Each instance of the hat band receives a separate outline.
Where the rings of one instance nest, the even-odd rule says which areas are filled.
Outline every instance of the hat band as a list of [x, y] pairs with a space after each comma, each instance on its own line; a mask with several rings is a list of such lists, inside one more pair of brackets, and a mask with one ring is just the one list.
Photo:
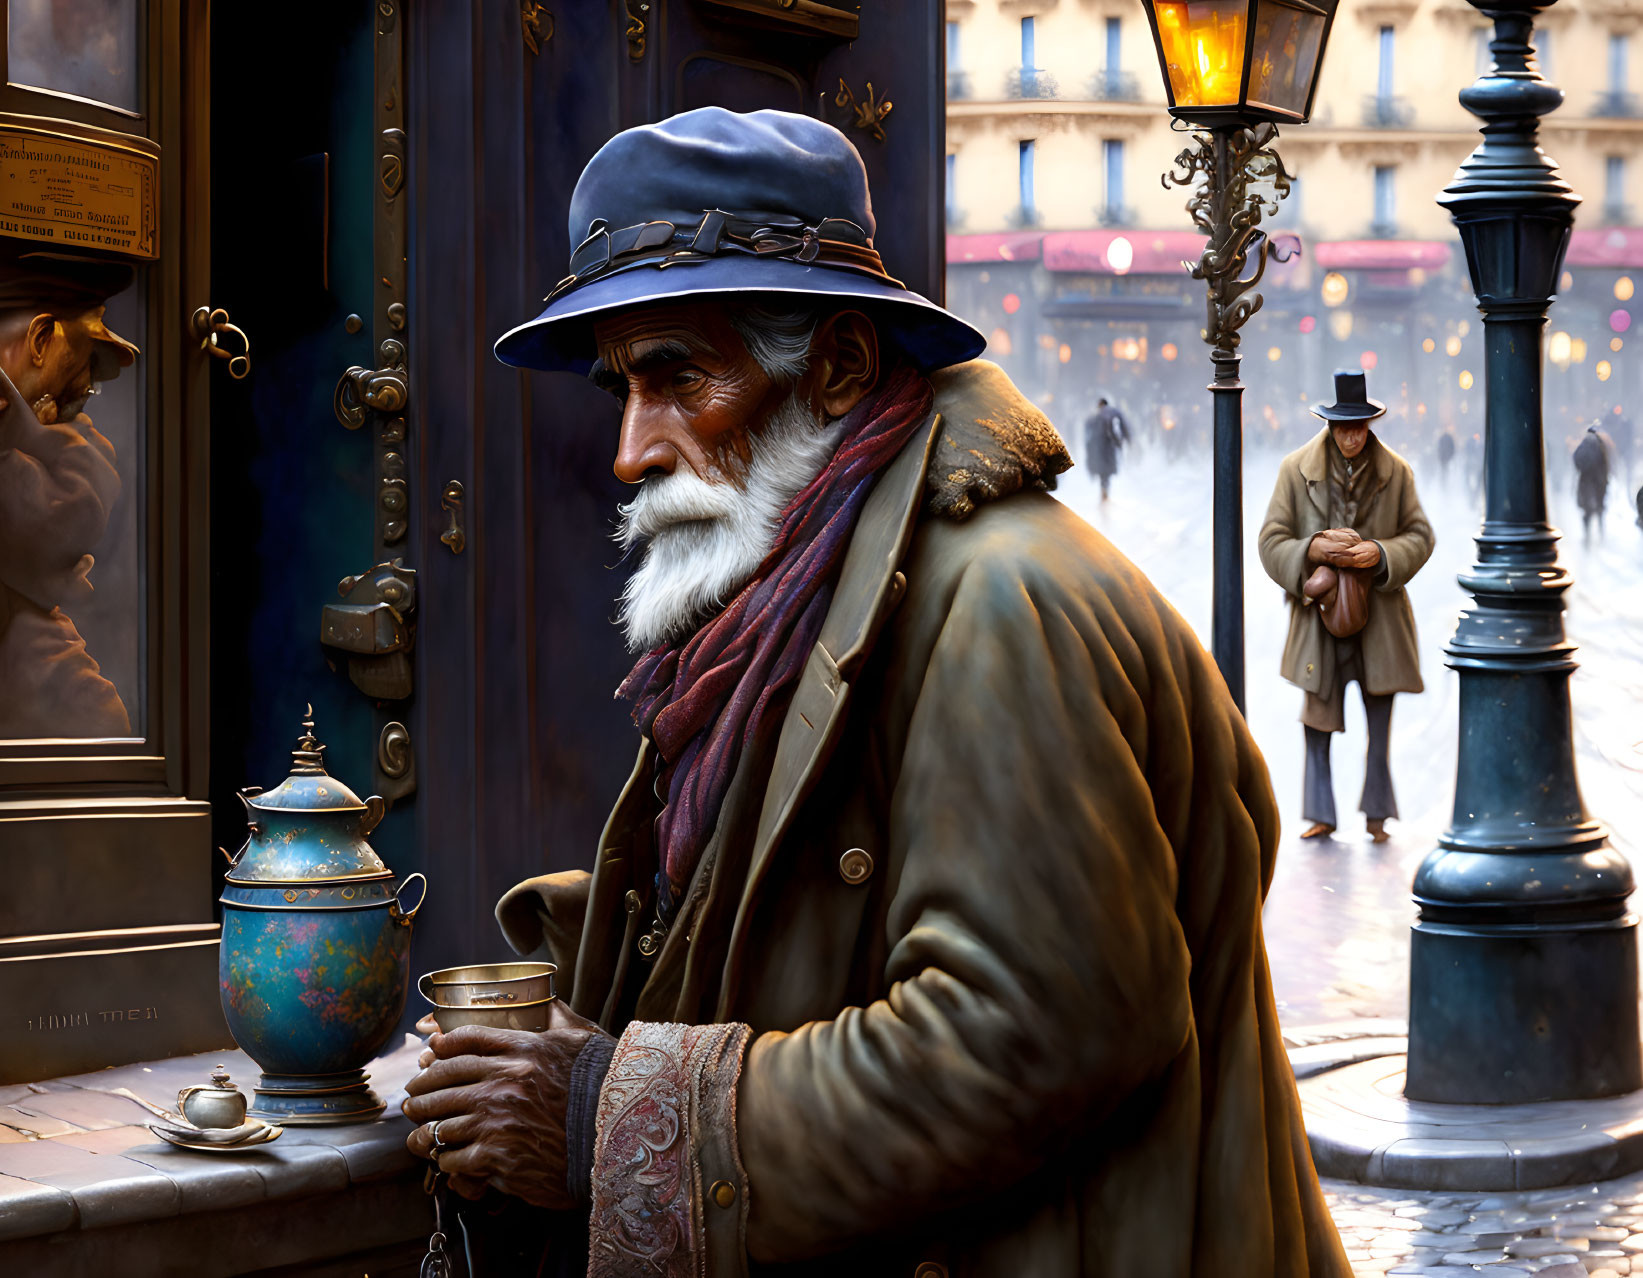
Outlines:
[[550, 302], [593, 280], [641, 265], [668, 266], [702, 262], [730, 254], [789, 259], [802, 263], [858, 271], [900, 288], [905, 286], [886, 272], [864, 229], [846, 218], [827, 218], [812, 226], [799, 220], [783, 221], [744, 218], [713, 208], [695, 226], [656, 220], [611, 231], [603, 219], [595, 219], [588, 237], [571, 254], [569, 275], [558, 282], [545, 300]]

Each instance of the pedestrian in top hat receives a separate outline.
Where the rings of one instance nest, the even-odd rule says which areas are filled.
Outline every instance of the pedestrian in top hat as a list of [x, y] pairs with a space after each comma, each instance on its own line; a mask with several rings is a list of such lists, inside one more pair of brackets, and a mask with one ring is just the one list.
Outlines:
[[1344, 731], [1345, 685], [1356, 680], [1364, 702], [1369, 736], [1365, 785], [1360, 803], [1373, 841], [1386, 841], [1385, 821], [1398, 815], [1389, 766], [1390, 720], [1394, 693], [1422, 691], [1415, 624], [1404, 586], [1432, 555], [1433, 535], [1418, 498], [1411, 466], [1376, 437], [1368, 424], [1385, 412], [1384, 405], [1368, 397], [1363, 371], [1336, 372], [1334, 403], [1311, 410], [1328, 424], [1312, 441], [1283, 460], [1258, 543], [1262, 565], [1288, 595], [1291, 617], [1280, 669], [1285, 679], [1302, 688], [1306, 756], [1303, 795], [1304, 838], [1329, 837], [1338, 826], [1330, 769], [1330, 735]]
[[522, 882], [497, 907], [509, 943], [559, 964], [561, 1001], [545, 1034], [466, 1028], [432, 1036], [405, 1103], [414, 1154], [434, 1157], [460, 1194], [499, 1195], [499, 1211], [466, 1214], [475, 1233], [491, 1230], [513, 1200], [563, 1212], [586, 1233], [590, 1276], [812, 1274], [1182, 1278], [1235, 1268], [1288, 1278], [1349, 1273], [1313, 1171], [1267, 974], [1259, 912], [1276, 842], [1276, 805], [1251, 735], [1197, 639], [1133, 566], [1044, 489], [1070, 463], [1051, 425], [980, 351], [970, 326], [895, 282], [874, 247], [875, 220], [861, 158], [838, 130], [807, 116], [705, 108], [619, 134], [590, 161], [569, 203], [578, 249], [542, 315], [501, 338], [497, 354], [527, 368], [586, 369], [622, 403], [614, 469], [633, 489], [618, 539], [643, 557], [624, 590], [620, 621], [638, 661], [621, 690], [639, 726], [639, 758], [586, 870]]

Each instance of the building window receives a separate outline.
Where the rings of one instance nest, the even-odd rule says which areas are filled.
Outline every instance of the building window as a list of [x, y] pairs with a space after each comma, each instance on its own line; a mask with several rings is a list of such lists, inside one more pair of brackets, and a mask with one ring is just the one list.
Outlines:
[[1021, 66], [1024, 74], [1036, 69], [1035, 28], [1035, 17], [1028, 16], [1021, 19]]
[[1036, 144], [1034, 140], [1022, 140], [1019, 144], [1019, 199], [1018, 220], [1021, 225], [1034, 225], [1038, 219], [1036, 207], [1034, 183], [1034, 168]]
[[1629, 37], [1624, 34], [1616, 33], [1610, 35], [1608, 65], [1610, 93], [1623, 94], [1627, 91], [1629, 75]]
[[1377, 97], [1381, 99], [1390, 99], [1394, 93], [1394, 55], [1395, 31], [1391, 25], [1384, 25], [1379, 28], [1378, 51]]
[[1605, 158], [1604, 219], [1611, 224], [1623, 223], [1629, 220], [1626, 202], [1626, 158], [1619, 155], [1610, 155]]
[[1374, 218], [1373, 233], [1380, 238], [1390, 238], [1396, 231], [1395, 184], [1396, 167], [1376, 165], [1374, 169], [1374, 194], [1373, 198]]
[[1108, 224], [1120, 224], [1125, 220], [1124, 205], [1124, 141], [1116, 139], [1105, 139], [1103, 145], [1104, 201], [1101, 220]]
[[960, 36], [960, 23], [948, 20], [945, 24], [947, 99], [960, 100], [971, 97], [971, 89], [969, 75], [962, 67]]
[[1122, 20], [1117, 17], [1108, 17], [1105, 21], [1105, 68], [1109, 77], [1116, 77], [1121, 70], [1121, 42]]
[[961, 220], [956, 198], [956, 153], [949, 152], [945, 158], [945, 210], [947, 225], [956, 226]]

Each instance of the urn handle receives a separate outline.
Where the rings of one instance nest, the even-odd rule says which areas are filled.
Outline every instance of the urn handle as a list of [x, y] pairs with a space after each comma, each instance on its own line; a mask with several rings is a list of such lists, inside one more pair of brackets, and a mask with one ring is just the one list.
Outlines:
[[360, 823], [359, 837], [364, 838], [368, 837], [381, 821], [386, 814], [386, 803], [382, 796], [372, 795], [365, 802], [367, 810]]
[[[394, 921], [404, 926], [409, 926], [426, 899], [427, 885], [426, 877], [418, 871], [408, 876], [395, 892], [393, 903], [389, 906], [389, 912]], [[413, 904], [407, 909], [404, 902], [405, 891], [416, 881], [421, 882], [421, 889], [415, 896]]]

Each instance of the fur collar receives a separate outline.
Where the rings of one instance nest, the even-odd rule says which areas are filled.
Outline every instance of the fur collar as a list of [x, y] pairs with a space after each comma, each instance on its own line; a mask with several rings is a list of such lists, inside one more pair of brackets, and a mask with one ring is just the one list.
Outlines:
[[1067, 448], [1049, 419], [1020, 392], [996, 363], [978, 359], [937, 371], [929, 376], [935, 393], [934, 409], [943, 419], [926, 474], [926, 513], [963, 521], [979, 504], [1006, 497], [1024, 488], [1054, 489], [1056, 476], [1073, 466]]

